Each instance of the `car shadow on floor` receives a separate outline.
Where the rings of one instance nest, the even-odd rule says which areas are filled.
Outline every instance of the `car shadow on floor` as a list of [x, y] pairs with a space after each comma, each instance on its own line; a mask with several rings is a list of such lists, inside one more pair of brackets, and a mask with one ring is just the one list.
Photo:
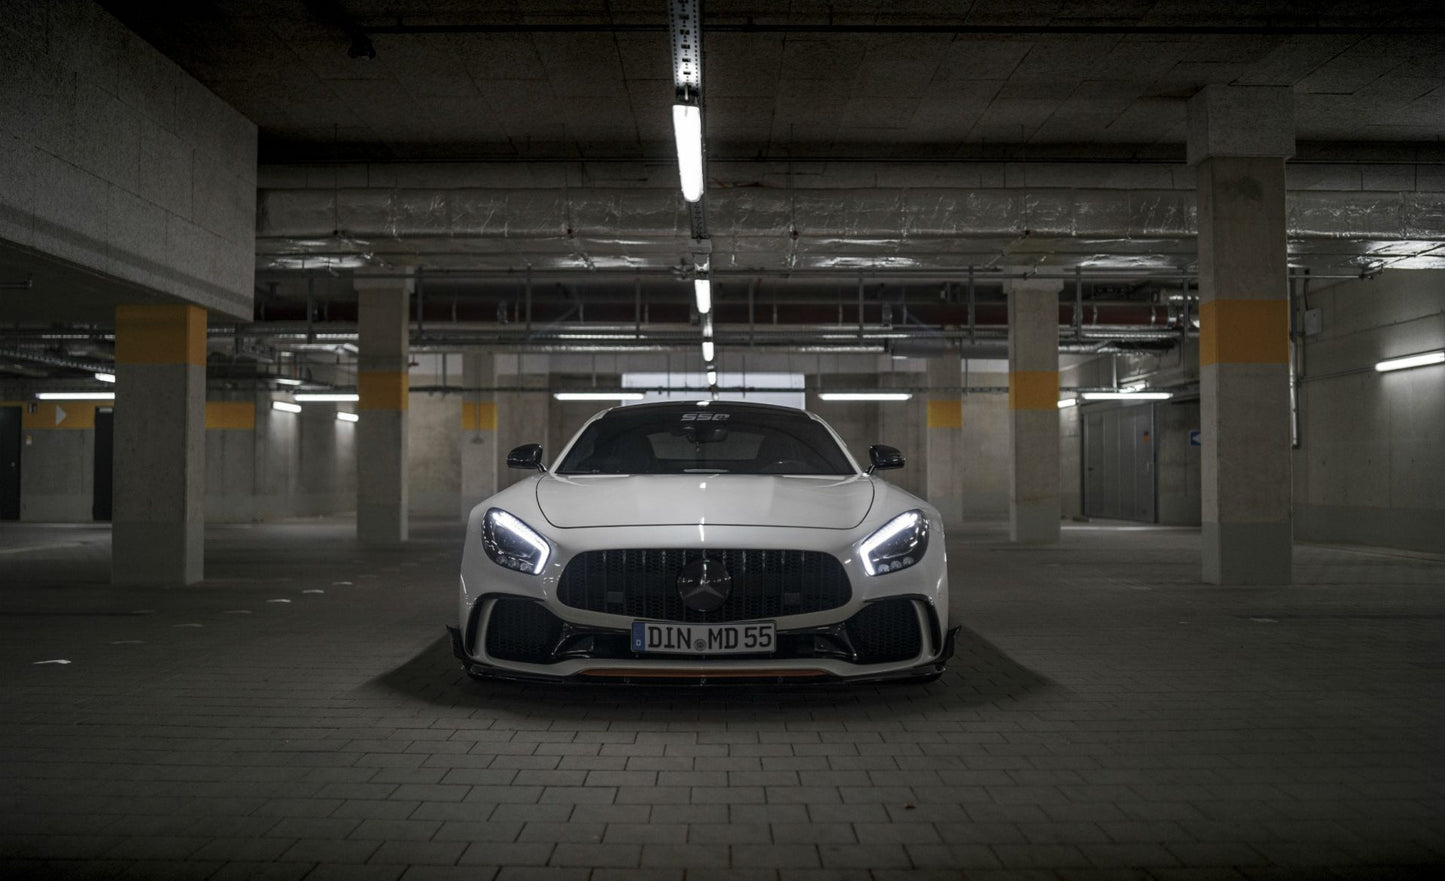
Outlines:
[[558, 719], [608, 719], [607, 707], [616, 707], [625, 719], [637, 720], [639, 709], [652, 717], [699, 716], [711, 711], [734, 713], [743, 708], [758, 717], [773, 712], [790, 717], [804, 711], [813, 719], [856, 718], [859, 710], [895, 708], [900, 711], [927, 711], [930, 715], [951, 709], [962, 710], [1015, 700], [1055, 687], [1053, 682], [1019, 663], [977, 633], [962, 627], [957, 636], [955, 654], [943, 676], [931, 683], [914, 682], [801, 684], [746, 684], [674, 685], [591, 683], [526, 683], [492, 679], [474, 680], [461, 671], [446, 637], [438, 638], [404, 664], [370, 681], [366, 685], [439, 706], [485, 709]]

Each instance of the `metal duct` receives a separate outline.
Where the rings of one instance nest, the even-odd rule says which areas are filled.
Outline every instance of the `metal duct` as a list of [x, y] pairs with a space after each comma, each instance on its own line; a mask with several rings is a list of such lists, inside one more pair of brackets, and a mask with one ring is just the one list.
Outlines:
[[[716, 269], [769, 268], [926, 268], [931, 265], [1048, 262], [1051, 251], [1061, 248], [1076, 256], [1132, 260], [1147, 267], [1192, 261], [1196, 209], [1194, 193], [1184, 190], [1128, 190], [1065, 188], [783, 190], [759, 187], [712, 191], [708, 209]], [[687, 251], [690, 228], [685, 203], [670, 189], [372, 189], [267, 189], [259, 192], [257, 245], [261, 268], [296, 268], [304, 258], [355, 256], [373, 262], [465, 267], [579, 265], [599, 270], [670, 266]], [[1376, 255], [1383, 259], [1421, 256], [1445, 242], [1445, 193], [1310, 191], [1288, 194], [1288, 223], [1293, 253], [1352, 253], [1351, 266]], [[1418, 247], [1380, 249], [1379, 243], [1420, 242]], [[1310, 241], [1335, 241], [1322, 251]], [[1337, 245], [1347, 240], [1356, 245], [1342, 251]]]

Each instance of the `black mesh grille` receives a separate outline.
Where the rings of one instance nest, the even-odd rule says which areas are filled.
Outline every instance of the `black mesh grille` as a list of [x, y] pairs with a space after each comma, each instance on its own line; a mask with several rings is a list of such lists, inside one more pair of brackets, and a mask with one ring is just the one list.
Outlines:
[[545, 663], [552, 661], [552, 652], [561, 636], [562, 622], [539, 604], [524, 600], [502, 598], [495, 602], [487, 625], [486, 640], [487, 653], [494, 658], [522, 662]]
[[906, 660], [917, 656], [922, 648], [922, 638], [914, 601], [899, 598], [870, 604], [846, 622], [847, 633], [858, 655], [858, 662], [866, 664]]
[[[846, 572], [837, 558], [822, 552], [782, 550], [630, 549], [586, 552], [575, 557], [564, 570], [558, 589], [558, 600], [571, 607], [638, 618], [703, 623], [758, 619], [815, 612], [837, 608], [847, 603], [852, 593]], [[721, 608], [711, 612], [699, 612], [684, 606], [676, 586], [681, 569], [704, 556], [722, 562], [731, 576], [731, 593]]]

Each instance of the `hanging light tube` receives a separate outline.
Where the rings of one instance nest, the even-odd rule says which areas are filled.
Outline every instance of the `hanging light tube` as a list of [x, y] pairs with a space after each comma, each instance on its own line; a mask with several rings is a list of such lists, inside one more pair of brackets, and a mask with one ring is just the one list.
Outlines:
[[101, 372], [94, 372], [94, 378], [99, 381], [112, 384], [116, 383], [116, 377], [113, 373]]
[[336, 420], [344, 422], [355, 423], [359, 422], [359, 414], [343, 411], [338, 411], [336, 414]]
[[702, 343], [702, 355], [705, 363], [710, 363], [714, 360], [715, 352], [715, 346], [713, 341], [705, 339]]
[[302, 409], [301, 405], [284, 401], [272, 401], [271, 406], [273, 410], [294, 413], [300, 413]]
[[35, 394], [36, 400], [53, 401], [84, 401], [91, 400], [98, 401], [115, 399], [115, 392], [44, 392]]
[[556, 401], [628, 401], [643, 400], [644, 394], [635, 392], [557, 392], [552, 395]]
[[1078, 396], [1085, 400], [1169, 400], [1173, 395], [1172, 391], [1081, 391]]
[[697, 309], [700, 315], [706, 315], [710, 313], [712, 308], [712, 301], [710, 280], [706, 278], [699, 278], [694, 280], [696, 303]]
[[687, 202], [694, 203], [700, 200], [704, 191], [701, 108], [697, 105], [675, 104], [673, 108], [673, 120], [679, 167], [682, 195]]
[[359, 402], [359, 394], [355, 393], [298, 393], [292, 396], [299, 402]]
[[912, 393], [896, 392], [826, 392], [818, 394], [819, 399], [827, 401], [905, 401], [911, 399]]
[[1386, 372], [1436, 364], [1445, 363], [1445, 349], [1416, 355], [1380, 361], [1373, 366], [1376, 372]]

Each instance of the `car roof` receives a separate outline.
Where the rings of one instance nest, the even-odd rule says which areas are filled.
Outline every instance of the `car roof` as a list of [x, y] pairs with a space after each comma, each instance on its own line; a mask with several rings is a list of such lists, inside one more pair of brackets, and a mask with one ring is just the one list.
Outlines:
[[703, 400], [705, 401], [667, 401], [637, 404], [615, 407], [605, 411], [601, 418], [608, 418], [625, 414], [686, 412], [702, 408], [726, 409], [729, 413], [756, 415], [788, 415], [815, 418], [814, 414], [799, 408], [779, 405], [733, 401], [729, 400], [717, 401]]

